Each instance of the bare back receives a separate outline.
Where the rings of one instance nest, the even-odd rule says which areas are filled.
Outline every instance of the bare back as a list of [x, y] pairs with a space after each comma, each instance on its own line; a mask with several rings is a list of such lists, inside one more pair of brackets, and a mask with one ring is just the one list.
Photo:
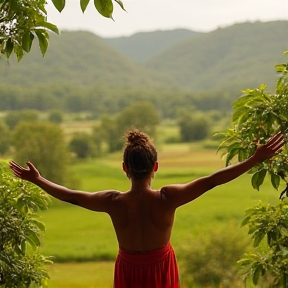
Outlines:
[[124, 193], [119, 193], [114, 199], [113, 208], [109, 212], [110, 217], [111, 217], [120, 247], [125, 250], [130, 251], [137, 251], [141, 252], [154, 250], [162, 247], [170, 241], [171, 231], [174, 220], [175, 209], [170, 208], [164, 195], [161, 191], [153, 190], [148, 188], [148, 189], [137, 191], [131, 191]]

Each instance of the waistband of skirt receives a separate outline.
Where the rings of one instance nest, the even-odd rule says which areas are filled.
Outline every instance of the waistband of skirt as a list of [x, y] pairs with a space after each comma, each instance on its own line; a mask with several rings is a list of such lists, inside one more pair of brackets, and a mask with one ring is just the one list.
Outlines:
[[118, 259], [125, 260], [123, 261], [128, 262], [132, 264], [142, 264], [142, 265], [155, 263], [163, 261], [170, 252], [174, 253], [174, 251], [171, 244], [167, 243], [166, 245], [158, 249], [144, 252], [134, 252], [126, 251], [120, 248], [119, 249], [118, 255]]

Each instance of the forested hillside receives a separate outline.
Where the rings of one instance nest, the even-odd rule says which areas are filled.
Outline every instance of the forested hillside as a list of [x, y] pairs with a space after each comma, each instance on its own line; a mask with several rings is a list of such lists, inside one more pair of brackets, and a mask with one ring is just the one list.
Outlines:
[[130, 86], [157, 85], [157, 75], [151, 72], [147, 73], [147, 69], [135, 64], [130, 60], [104, 42], [102, 38], [88, 32], [64, 32], [59, 36], [51, 33], [49, 47], [44, 58], [42, 56], [36, 43], [34, 43], [34, 49], [22, 59], [18, 64], [13, 57], [8, 64], [3, 58], [0, 64], [1, 69], [0, 75], [2, 83], [25, 86], [30, 86], [35, 83], [53, 84], [58, 83], [67, 83], [74, 85], [109, 84], [110, 87]]
[[[288, 21], [245, 23], [219, 29], [209, 33], [196, 33], [191, 31], [191, 37], [179, 40], [179, 44], [175, 44], [179, 31], [175, 30], [175, 36], [171, 30], [165, 37], [170, 34], [171, 40], [163, 41], [161, 49], [166, 51], [142, 64], [134, 62], [115, 48], [108, 45], [107, 39], [103, 39], [91, 33], [81, 31], [75, 32], [63, 32], [60, 36], [51, 35], [49, 47], [46, 55], [43, 59], [37, 46], [17, 64], [13, 57], [9, 62], [0, 58], [0, 104], [1, 110], [33, 109], [44, 110], [58, 109], [75, 112], [84, 111], [92, 111], [96, 117], [105, 113], [115, 113], [136, 101], [148, 101], [153, 103], [163, 117], [176, 117], [178, 110], [184, 107], [205, 110], [217, 109], [223, 111], [231, 108], [231, 103], [239, 97], [243, 89], [257, 87], [263, 83], [270, 85], [271, 89], [275, 87], [276, 75], [274, 69], [275, 64], [283, 60], [282, 55], [288, 47], [288, 41], [286, 34], [288, 27]], [[130, 52], [136, 54], [139, 60], [142, 52], [139, 46], [146, 44], [149, 35], [140, 33], [127, 39], [131, 46]], [[158, 31], [150, 35], [151, 42], [156, 37], [161, 38], [162, 32]], [[158, 47], [151, 45], [150, 53], [156, 56]]]
[[250, 88], [255, 88], [263, 83], [274, 86], [276, 78], [274, 67], [281, 59], [283, 52], [288, 49], [288, 40], [287, 36], [288, 26], [288, 21], [276, 21], [274, 22], [260, 23], [262, 22], [238, 24], [225, 28], [220, 28], [215, 31], [197, 36], [176, 46], [157, 57], [149, 61], [148, 67], [160, 73], [164, 73], [170, 77], [172, 81], [183, 88], [194, 91], [221, 90], [235, 91]]
[[185, 29], [176, 29], [174, 30], [163, 31], [141, 32], [137, 33], [127, 37], [104, 38], [105, 41], [117, 50], [132, 60], [136, 62], [143, 63], [167, 50], [167, 49], [185, 40], [193, 38], [201, 33]]

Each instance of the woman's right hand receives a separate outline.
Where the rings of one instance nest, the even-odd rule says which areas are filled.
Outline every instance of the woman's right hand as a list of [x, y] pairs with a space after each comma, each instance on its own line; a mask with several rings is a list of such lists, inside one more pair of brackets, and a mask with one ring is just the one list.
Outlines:
[[262, 162], [268, 159], [281, 152], [282, 151], [281, 149], [285, 142], [284, 139], [283, 133], [281, 132], [279, 132], [268, 140], [266, 144], [258, 146], [253, 156], [256, 159], [260, 162]]
[[20, 178], [27, 181], [34, 182], [34, 180], [41, 176], [39, 172], [33, 164], [29, 161], [27, 163], [28, 168], [27, 169], [21, 166], [14, 161], [10, 161], [9, 164], [10, 168], [16, 177]]

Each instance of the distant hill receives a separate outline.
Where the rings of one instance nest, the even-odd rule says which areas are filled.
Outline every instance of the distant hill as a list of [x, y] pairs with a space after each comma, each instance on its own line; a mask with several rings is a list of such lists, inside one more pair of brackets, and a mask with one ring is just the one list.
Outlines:
[[[170, 90], [172, 86], [178, 90], [188, 90], [194, 92], [217, 91], [228, 92], [239, 95], [240, 90], [257, 87], [263, 83], [274, 86], [276, 78], [273, 66], [278, 62], [283, 61], [282, 56], [283, 52], [288, 49], [288, 21], [276, 21], [264, 23], [260, 22], [238, 24], [224, 28], [220, 28], [209, 33], [198, 33], [184, 30], [166, 31], [159, 31], [148, 33], [139, 33], [126, 38], [125, 47], [131, 46], [130, 53], [135, 54], [130, 58], [117, 50], [109, 41], [89, 32], [78, 31], [74, 32], [63, 32], [60, 36], [52, 34], [46, 56], [43, 59], [38, 47], [33, 47], [33, 51], [24, 57], [20, 63], [16, 63], [15, 58], [11, 59], [8, 64], [4, 58], [0, 59], [0, 86], [9, 85], [25, 86], [29, 89], [36, 84], [46, 85], [50, 82], [54, 85], [66, 83], [71, 87], [93, 85], [97, 87], [102, 85], [117, 89], [123, 87], [128, 89], [132, 88], [159, 89], [164, 88]], [[144, 63], [136, 63], [133, 59], [142, 59], [149, 59]], [[145, 45], [153, 48], [145, 54]], [[164, 51], [158, 54], [157, 49]]]
[[277, 63], [283, 61], [282, 55], [284, 51], [288, 50], [288, 40], [287, 36], [288, 28], [288, 21], [277, 21], [264, 23], [259, 22], [236, 24], [230, 27], [224, 28], [220, 28], [212, 32], [199, 35], [177, 45], [172, 47], [148, 62], [147, 67], [159, 73], [163, 73], [170, 78], [170, 81], [176, 85], [185, 89], [196, 91], [221, 90], [239, 91], [248, 88], [255, 88], [264, 83], [274, 87], [276, 79], [274, 67]]
[[52, 34], [50, 37], [49, 46], [45, 57], [43, 58], [37, 46], [37, 39], [30, 54], [26, 54], [18, 64], [13, 56], [7, 65], [7, 61], [1, 58], [0, 65], [0, 75], [1, 83], [29, 86], [34, 83], [68, 83], [73, 86], [74, 85], [103, 84], [107, 86], [114, 87], [125, 86], [136, 87], [148, 85], [158, 85], [158, 75], [152, 73], [142, 66], [138, 65], [110, 46], [101, 38], [92, 33], [80, 31], [76, 32], [63, 32], [60, 36]]
[[150, 32], [142, 32], [134, 34], [128, 37], [104, 38], [105, 42], [132, 60], [136, 62], [143, 63], [156, 56], [160, 54], [166, 50], [181, 42], [194, 37], [202, 33], [189, 30], [185, 29], [177, 29], [173, 30], [161, 31], [161, 30]]

